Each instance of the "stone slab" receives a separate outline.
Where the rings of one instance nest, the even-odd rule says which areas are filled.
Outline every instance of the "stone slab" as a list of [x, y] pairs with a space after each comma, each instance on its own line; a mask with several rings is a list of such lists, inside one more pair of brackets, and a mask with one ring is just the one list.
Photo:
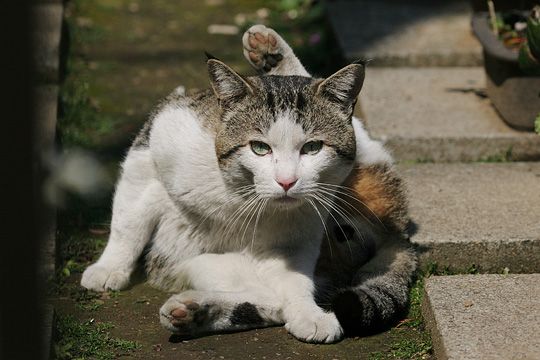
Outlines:
[[502, 159], [515, 160], [540, 160], [540, 136], [533, 133], [514, 130], [504, 123], [485, 95], [485, 75], [483, 69], [478, 67], [428, 68], [367, 68], [364, 86], [360, 96], [360, 104], [365, 117], [368, 129], [373, 137], [383, 140], [398, 160], [446, 162]]
[[340, 0], [327, 3], [329, 17], [339, 44], [346, 58], [350, 60], [361, 58], [373, 59], [373, 65], [392, 66], [472, 66], [482, 64], [481, 48], [477, 40], [472, 36], [470, 23], [472, 12], [469, 2], [464, 0], [443, 2], [422, 0], [403, 1], [395, 0], [386, 1], [374, 0]]
[[424, 317], [432, 336], [436, 359], [501, 360], [531, 360], [540, 358], [540, 274], [529, 275], [471, 275], [432, 277], [426, 279], [423, 309]]
[[410, 210], [413, 226], [412, 242], [419, 246], [421, 264], [435, 263], [458, 270], [465, 270], [474, 265], [482, 271], [500, 272], [506, 267], [511, 272], [540, 272], [540, 163], [475, 163], [473, 164], [432, 164], [400, 165], [399, 170], [406, 183], [409, 192]]

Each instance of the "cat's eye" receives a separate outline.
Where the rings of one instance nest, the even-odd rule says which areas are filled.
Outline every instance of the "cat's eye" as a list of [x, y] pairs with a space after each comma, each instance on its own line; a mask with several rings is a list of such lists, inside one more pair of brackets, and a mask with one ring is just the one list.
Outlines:
[[319, 140], [320, 141], [310, 141], [304, 144], [301, 149], [301, 154], [314, 155], [318, 153], [322, 148], [323, 144], [323, 142]]
[[268, 154], [271, 153], [271, 147], [267, 144], [263, 142], [259, 141], [251, 141], [250, 144], [252, 150], [256, 155], [263, 156]]

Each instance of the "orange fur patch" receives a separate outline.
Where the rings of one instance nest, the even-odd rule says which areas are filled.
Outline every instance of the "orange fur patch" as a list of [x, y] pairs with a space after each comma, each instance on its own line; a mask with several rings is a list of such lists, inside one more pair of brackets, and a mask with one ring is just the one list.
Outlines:
[[402, 181], [392, 171], [388, 166], [382, 165], [374, 165], [367, 167], [362, 167], [354, 169], [347, 179], [344, 185], [352, 189], [355, 193], [358, 199], [363, 203], [365, 207], [358, 205], [357, 207], [363, 214], [369, 218], [377, 217], [386, 225], [392, 225], [400, 228], [404, 225], [402, 219], [406, 213], [406, 202], [402, 187]]

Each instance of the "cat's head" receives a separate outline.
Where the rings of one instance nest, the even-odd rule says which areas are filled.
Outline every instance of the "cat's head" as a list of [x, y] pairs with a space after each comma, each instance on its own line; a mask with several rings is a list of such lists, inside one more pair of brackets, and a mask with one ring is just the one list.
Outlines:
[[353, 108], [364, 79], [364, 66], [360, 64], [350, 64], [326, 79], [318, 79], [296, 76], [267, 76], [244, 78], [220, 61], [211, 58], [208, 63], [212, 87], [222, 108], [222, 126], [216, 137], [216, 152], [220, 168], [227, 184], [234, 190], [251, 189], [262, 198], [269, 199], [268, 203], [280, 207], [290, 207], [298, 205], [312, 196], [315, 190], [324, 188], [328, 191], [328, 186], [340, 184], [350, 172], [354, 164], [356, 152], [356, 143], [352, 123]]

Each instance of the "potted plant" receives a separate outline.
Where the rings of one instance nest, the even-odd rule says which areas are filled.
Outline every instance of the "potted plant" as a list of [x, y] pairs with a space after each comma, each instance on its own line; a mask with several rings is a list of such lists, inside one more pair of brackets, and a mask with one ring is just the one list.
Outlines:
[[473, 15], [472, 24], [473, 30], [483, 47], [484, 64], [487, 77], [486, 91], [494, 106], [506, 122], [517, 129], [528, 130], [533, 130], [535, 121], [540, 111], [540, 6], [535, 6], [531, 12], [512, 10], [499, 13], [495, 12], [492, 1], [489, 12], [478, 12]]

